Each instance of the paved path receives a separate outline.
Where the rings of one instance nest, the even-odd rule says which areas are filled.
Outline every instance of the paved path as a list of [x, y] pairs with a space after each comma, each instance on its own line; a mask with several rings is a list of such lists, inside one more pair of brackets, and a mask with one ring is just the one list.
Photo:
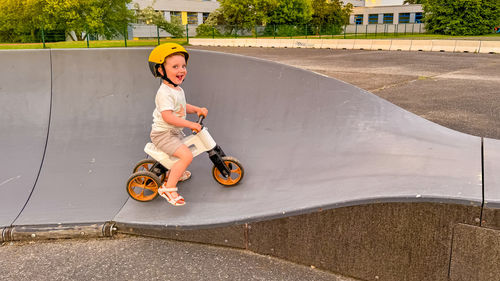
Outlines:
[[56, 242], [18, 243], [9, 243], [0, 247], [0, 280], [11, 281], [36, 280], [40, 281], [67, 280], [75, 281], [104, 280], [109, 281], [136, 280], [140, 281], [153, 280], [201, 280], [205, 281], [236, 280], [269, 280], [356, 281], [346, 277], [341, 277], [308, 266], [295, 264], [270, 257], [258, 255], [247, 251], [189, 243], [148, 238], [121, 236], [116, 239], [82, 240], [63, 240]]

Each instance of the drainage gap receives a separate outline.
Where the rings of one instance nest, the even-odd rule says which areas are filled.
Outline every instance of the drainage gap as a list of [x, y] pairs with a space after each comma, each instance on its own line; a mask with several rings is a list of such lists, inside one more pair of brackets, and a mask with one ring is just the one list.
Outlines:
[[482, 194], [482, 200], [480, 216], [480, 222], [479, 226], [482, 226], [483, 220], [483, 212], [485, 205], [485, 178], [484, 155], [484, 138], [481, 137], [481, 174]]

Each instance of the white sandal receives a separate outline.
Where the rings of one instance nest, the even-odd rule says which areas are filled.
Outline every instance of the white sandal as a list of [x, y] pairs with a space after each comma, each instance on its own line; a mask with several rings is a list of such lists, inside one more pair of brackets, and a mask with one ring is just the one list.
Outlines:
[[[167, 188], [162, 186], [162, 187], [158, 189], [158, 192], [161, 197], [165, 198], [168, 202], [169, 203], [175, 206], [180, 206], [185, 205], [185, 203], [184, 198], [180, 195], [178, 193], [178, 196], [174, 198], [172, 196], [170, 193], [172, 192], [176, 192], [178, 189], [176, 187], [172, 188]], [[182, 199], [182, 202], [178, 202], [181, 201]]]

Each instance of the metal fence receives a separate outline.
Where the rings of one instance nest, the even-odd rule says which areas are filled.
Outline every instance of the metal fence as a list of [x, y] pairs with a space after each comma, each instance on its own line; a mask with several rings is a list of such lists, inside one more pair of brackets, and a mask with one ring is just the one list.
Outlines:
[[[359, 25], [347, 25], [343, 26], [327, 25], [317, 26], [308, 24], [298, 25], [273, 25], [246, 27], [241, 27], [229, 25], [207, 26], [209, 25], [185, 25], [183, 38], [189, 43], [189, 38], [197, 37], [198, 38], [307, 38], [363, 38], [396, 37], [402, 35], [425, 33], [424, 25], [420, 23], [414, 23], [410, 24], [381, 24]], [[151, 45], [160, 44], [161, 40], [172, 38], [171, 34], [154, 25], [138, 24], [133, 24], [124, 29], [122, 34], [113, 39], [123, 41], [123, 46], [127, 47], [130, 40], [139, 41], [142, 39], [147, 39], [151, 40]], [[40, 43], [42, 43], [45, 49], [45, 42], [71, 41], [76, 36], [70, 36], [61, 31], [48, 31], [42, 29], [37, 36]], [[84, 33], [81, 37], [86, 41], [87, 48], [92, 47], [92, 42], [107, 39], [97, 35]]]
[[267, 38], [285, 38], [302, 37], [306, 38], [311, 37], [311, 38], [316, 37], [320, 38], [323, 37], [341, 35], [343, 32], [343, 28], [335, 25], [327, 25], [317, 26], [308, 24], [298, 25], [279, 25], [269, 24], [271, 25], [262, 26], [242, 27], [231, 25], [226, 25], [210, 26], [204, 25], [197, 28], [194, 36], [200, 38], [236, 38], [240, 37]]
[[425, 27], [423, 23], [409, 23], [407, 24], [379, 24], [357, 25], [349, 25], [345, 26], [344, 30], [346, 34], [372, 35], [377, 36], [377, 35], [384, 36], [394, 36], [412, 34], [420, 34], [426, 32]]
[[421, 34], [426, 32], [423, 24], [418, 23], [412, 24], [384, 24], [362, 25], [346, 25], [342, 27], [331, 25], [316, 26], [312, 25], [276, 25], [258, 26], [243, 28], [236, 26], [231, 26], [227, 25], [221, 26], [206, 26], [197, 29], [197, 34], [190, 33], [193, 37], [210, 38], [226, 38], [230, 37], [235, 38], [241, 37], [270, 38], [313, 38], [334, 37], [338, 38], [357, 37], [372, 37], [395, 36], [413, 34]]

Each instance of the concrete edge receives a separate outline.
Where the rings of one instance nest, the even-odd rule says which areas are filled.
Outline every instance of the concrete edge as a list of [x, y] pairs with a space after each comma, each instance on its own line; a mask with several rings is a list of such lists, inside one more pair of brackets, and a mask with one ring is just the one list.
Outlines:
[[[451, 52], [482, 53], [495, 54], [500, 54], [500, 41], [480, 41], [458, 40], [399, 40], [377, 39], [257, 39], [233, 38], [225, 39], [195, 38], [189, 38], [190, 45], [207, 46], [244, 47], [298, 48], [314, 48], [337, 49], [386, 50], [414, 51]], [[316, 40], [313, 44], [310, 40]], [[379, 41], [384, 42], [379, 45]]]
[[[114, 221], [119, 225], [126, 226], [139, 226], [142, 228], [160, 228], [166, 231], [192, 231], [214, 229], [222, 229], [226, 227], [230, 227], [236, 225], [243, 225], [268, 221], [285, 218], [338, 209], [341, 208], [383, 204], [448, 204], [466, 207], [476, 207], [481, 208], [482, 202], [468, 199], [448, 198], [428, 197], [424, 195], [415, 195], [417, 196], [399, 197], [390, 197], [368, 198], [362, 200], [343, 202], [339, 202], [332, 204], [317, 205], [313, 207], [298, 209], [288, 212], [282, 212], [261, 216], [250, 216], [242, 218], [238, 220], [206, 224], [161, 225], [155, 224], [143, 224], [138, 222], [122, 221], [115, 217]], [[480, 217], [478, 214], [478, 222]]]

